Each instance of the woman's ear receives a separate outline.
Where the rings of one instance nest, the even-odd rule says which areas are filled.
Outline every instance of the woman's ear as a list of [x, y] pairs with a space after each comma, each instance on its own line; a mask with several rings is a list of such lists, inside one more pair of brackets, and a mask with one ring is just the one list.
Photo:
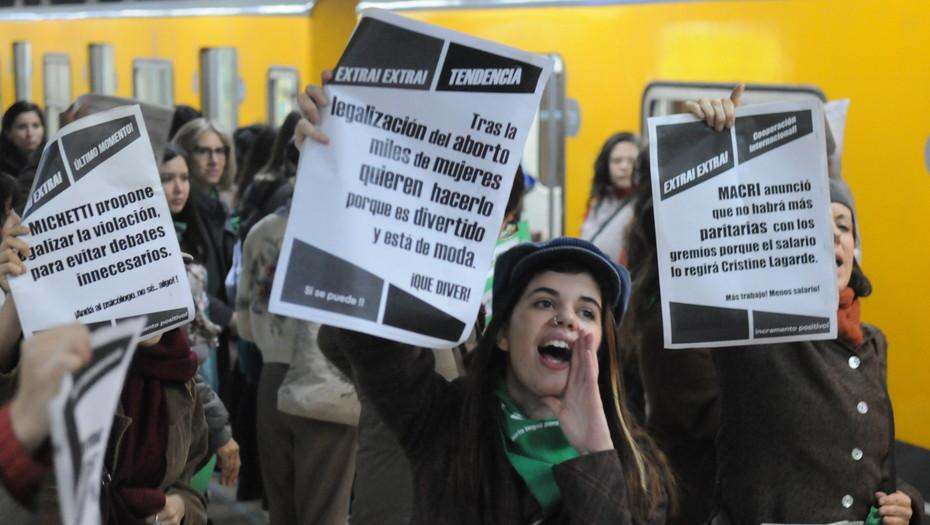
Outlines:
[[505, 352], [509, 352], [509, 342], [506, 336], [507, 327], [502, 325], [495, 338], [496, 346], [501, 350]]

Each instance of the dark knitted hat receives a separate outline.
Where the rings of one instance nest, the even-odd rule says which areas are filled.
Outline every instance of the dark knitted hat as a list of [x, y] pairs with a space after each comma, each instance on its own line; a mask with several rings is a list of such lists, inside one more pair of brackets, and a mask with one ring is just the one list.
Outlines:
[[590, 242], [574, 238], [560, 237], [544, 242], [519, 244], [499, 256], [496, 261], [493, 282], [492, 311], [501, 312], [511, 294], [523, 292], [514, 288], [528, 275], [535, 274], [548, 264], [569, 260], [576, 261], [591, 271], [602, 292], [605, 303], [610, 306], [617, 321], [621, 319], [628, 303], [630, 291], [630, 279], [628, 271], [622, 266], [616, 263]]
[[852, 194], [850, 188], [842, 179], [834, 178], [829, 178], [830, 194], [830, 201], [845, 205], [852, 213], [853, 232], [858, 246], [858, 237], [859, 239], [856, 217], [856, 211]]

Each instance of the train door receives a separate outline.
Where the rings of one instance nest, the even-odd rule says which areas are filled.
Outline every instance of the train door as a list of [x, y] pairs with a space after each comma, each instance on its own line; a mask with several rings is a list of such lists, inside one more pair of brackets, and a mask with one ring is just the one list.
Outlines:
[[14, 84], [15, 100], [32, 101], [32, 70], [31, 47], [30, 42], [13, 42], [13, 66], [15, 79]]
[[174, 87], [172, 63], [168, 60], [143, 58], [133, 59], [133, 97], [140, 101], [170, 107], [174, 105]]
[[287, 66], [271, 66], [268, 71], [267, 100], [268, 124], [274, 127], [281, 126], [288, 114], [297, 109], [297, 98], [300, 87], [299, 72], [295, 67]]
[[111, 95], [115, 94], [117, 80], [114, 62], [114, 50], [111, 44], [102, 43], [92, 44], [88, 45], [90, 87], [92, 93], [97, 93], [107, 95]]
[[565, 80], [565, 65], [560, 55], [548, 54], [553, 63], [553, 70], [543, 93], [538, 112], [530, 129], [523, 155], [523, 169], [535, 179], [534, 187], [524, 196], [523, 218], [527, 220], [533, 239], [546, 239], [564, 235], [565, 183], [565, 139], [577, 134], [580, 124], [580, 113], [577, 102], [566, 97]]
[[43, 79], [46, 125], [46, 136], [52, 136], [59, 129], [59, 114], [64, 111], [70, 106], [72, 99], [71, 63], [69, 55], [62, 53], [48, 53], [43, 56]]
[[224, 129], [231, 133], [238, 128], [238, 116], [239, 104], [242, 99], [242, 85], [239, 79], [237, 49], [229, 47], [202, 48], [200, 56], [201, 102], [202, 111], [205, 118], [220, 125]]

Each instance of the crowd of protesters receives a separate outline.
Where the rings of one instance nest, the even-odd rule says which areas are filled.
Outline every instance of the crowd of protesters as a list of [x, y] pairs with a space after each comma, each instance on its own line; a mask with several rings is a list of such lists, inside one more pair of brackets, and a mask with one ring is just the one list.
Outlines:
[[[277, 128], [256, 124], [230, 134], [186, 105], [176, 109], [169, 142], [156, 163], [190, 282], [196, 313], [190, 324], [139, 344], [121, 395], [101, 480], [104, 524], [206, 524], [210, 477], [216, 470], [221, 484], [236, 485], [239, 500], [262, 500], [272, 524], [409, 524], [459, 523], [688, 524], [829, 523], [847, 520], [892, 525], [919, 524], [924, 506], [919, 492], [895, 477], [893, 419], [886, 382], [887, 342], [879, 328], [860, 322], [859, 303], [874, 291], [854, 252], [859, 229], [851, 190], [840, 178], [830, 177], [838, 297], [838, 339], [723, 349], [664, 349], [648, 151], [636, 135], [624, 131], [608, 137], [596, 159], [587, 212], [579, 237], [516, 244], [494, 261], [491, 322], [479, 311], [469, 342], [456, 349], [416, 348], [381, 338], [281, 316], [267, 310], [291, 202], [300, 144], [329, 148], [329, 139], [319, 129], [321, 108], [330, 102], [321, 86], [309, 86], [299, 97], [299, 108]], [[49, 447], [48, 405], [63, 375], [80, 369], [90, 357], [88, 328], [74, 323], [23, 339], [7, 278], [25, 272], [29, 248], [19, 216], [46, 138], [41, 108], [19, 101], [4, 112], [0, 137], [0, 196], [3, 228], [0, 249], [0, 404], [0, 523], [57, 523], [58, 512]], [[729, 98], [688, 102], [688, 111], [721, 133], [733, 126], [742, 87]], [[506, 237], [519, 220], [525, 177], [517, 171], [500, 237]]]

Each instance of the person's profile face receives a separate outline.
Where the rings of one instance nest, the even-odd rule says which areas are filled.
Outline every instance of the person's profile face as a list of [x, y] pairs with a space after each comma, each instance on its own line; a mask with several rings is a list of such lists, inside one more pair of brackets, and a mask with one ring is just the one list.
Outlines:
[[184, 208], [188, 200], [190, 191], [189, 174], [186, 162], [183, 157], [178, 156], [168, 161], [163, 163], [159, 167], [159, 173], [167, 202], [171, 213], [174, 214], [180, 213]]
[[853, 268], [855, 244], [853, 217], [851, 210], [843, 204], [832, 202], [831, 207], [833, 221], [835, 256], [837, 286], [841, 290], [848, 286]]

